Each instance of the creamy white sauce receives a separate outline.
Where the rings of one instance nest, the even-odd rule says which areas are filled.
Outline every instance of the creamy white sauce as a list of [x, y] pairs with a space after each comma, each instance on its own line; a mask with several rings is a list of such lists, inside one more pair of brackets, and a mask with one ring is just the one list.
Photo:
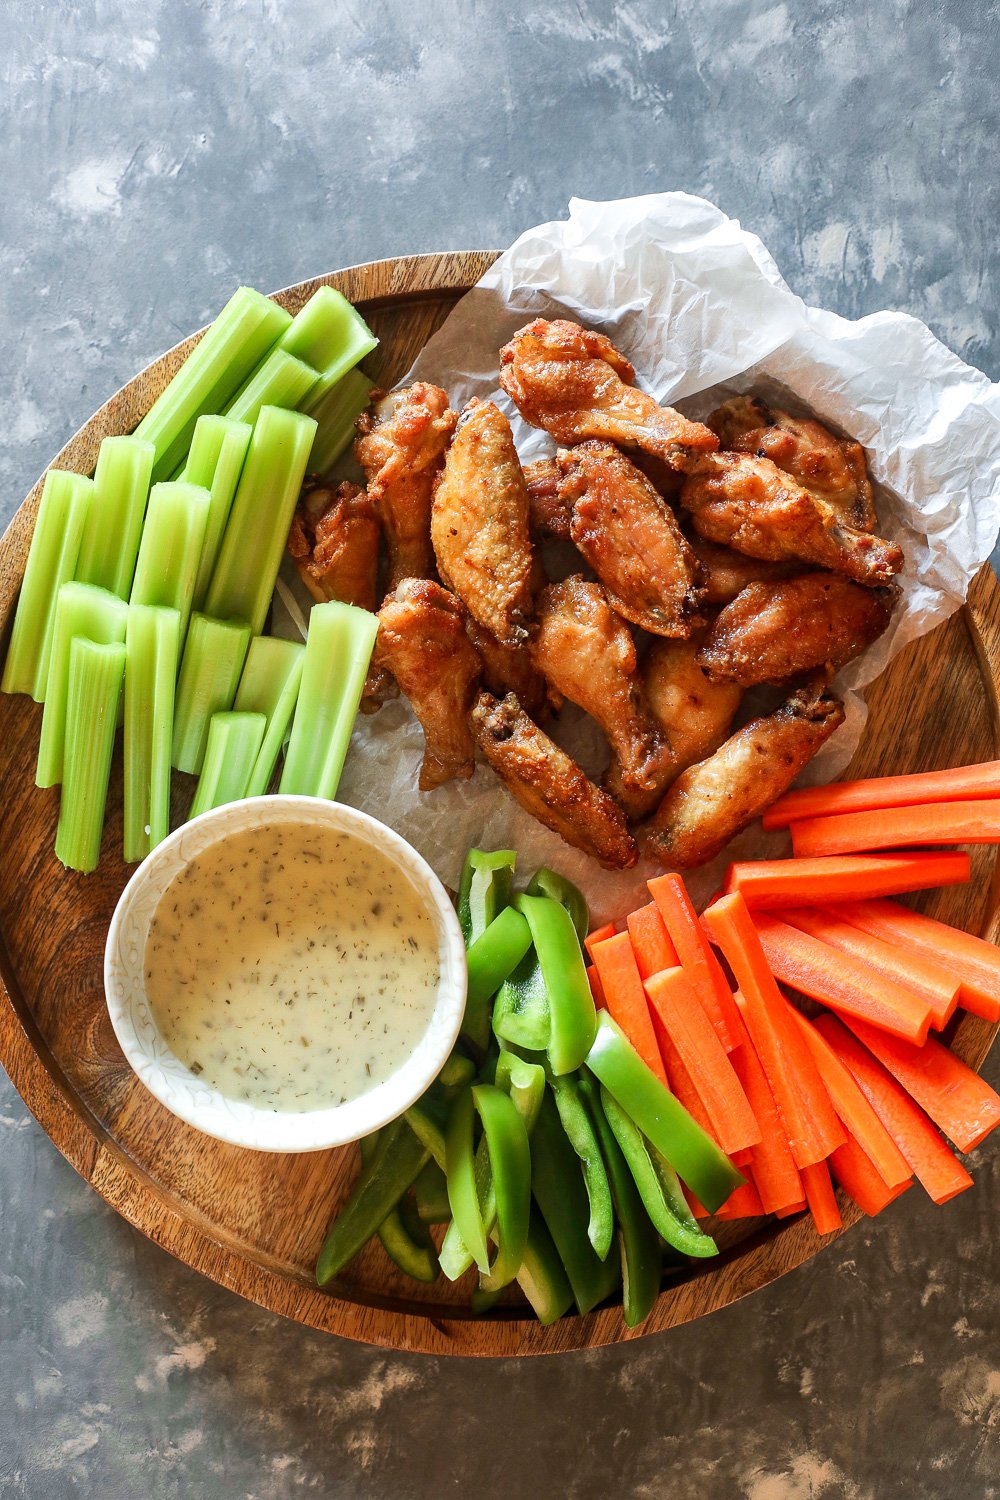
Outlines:
[[152, 919], [145, 952], [146, 989], [156, 1025], [169, 1048], [195, 1073], [228, 1097], [275, 1111], [295, 1113], [332, 1106], [360, 1096], [388, 1078], [407, 1060], [429, 1024], [440, 980], [436, 926], [423, 894], [382, 852], [332, 829], [304, 823], [278, 824], [229, 837], [197, 855], [167, 888]]

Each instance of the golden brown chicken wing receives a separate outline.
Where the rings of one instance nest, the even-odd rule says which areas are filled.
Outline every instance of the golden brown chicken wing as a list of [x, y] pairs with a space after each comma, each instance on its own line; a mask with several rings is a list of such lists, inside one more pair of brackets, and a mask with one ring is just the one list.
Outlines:
[[627, 619], [656, 635], [687, 636], [695, 622], [700, 598], [697, 561], [668, 506], [647, 479], [628, 458], [610, 444], [588, 441], [570, 450], [559, 450], [558, 461], [562, 477], [558, 492], [565, 503], [573, 505], [570, 536], [603, 583], [613, 607]]
[[403, 578], [432, 577], [435, 571], [430, 534], [432, 491], [457, 420], [444, 391], [421, 381], [381, 398], [359, 418], [354, 453], [367, 478], [369, 495], [377, 504], [385, 532], [390, 562], [389, 588], [394, 588]]
[[704, 425], [689, 420], [670, 407], [662, 407], [634, 385], [635, 369], [606, 337], [567, 320], [538, 320], [523, 327], [500, 352], [500, 383], [527, 422], [549, 432], [560, 443], [569, 446], [591, 438], [637, 448], [664, 459], [671, 467], [683, 467], [691, 455], [714, 450], [719, 446], [716, 436]]
[[476, 692], [481, 671], [481, 663], [465, 631], [463, 611], [457, 600], [436, 582], [424, 579], [405, 579], [386, 597], [378, 613], [379, 627], [373, 659], [376, 667], [389, 669], [410, 702], [425, 734], [425, 752], [419, 780], [420, 790], [430, 790], [453, 778], [468, 779], [474, 774], [475, 752], [468, 717]]
[[752, 582], [772, 583], [790, 577], [802, 570], [802, 564], [795, 562], [770, 562], [748, 556], [729, 547], [709, 541], [693, 531], [687, 538], [701, 568], [701, 586], [704, 592], [703, 603], [709, 606], [728, 604]]
[[545, 686], [544, 679], [534, 665], [530, 641], [516, 647], [504, 646], [469, 617], [466, 621], [467, 632], [483, 663], [483, 683], [489, 691], [499, 697], [513, 692], [520, 703], [532, 717], [537, 717], [545, 706]]
[[814, 684], [795, 693], [771, 715], [753, 720], [730, 737], [712, 756], [691, 766], [673, 783], [654, 815], [638, 832], [643, 852], [676, 870], [706, 863], [778, 798], [844, 719], [842, 704]]
[[440, 576], [461, 600], [476, 621], [502, 643], [513, 647], [526, 640], [532, 600], [533, 553], [529, 528], [528, 494], [508, 420], [494, 403], [472, 399], [464, 409], [433, 495], [431, 534]]
[[886, 629], [899, 593], [898, 587], [865, 588], [845, 578], [828, 572], [813, 572], [776, 584], [752, 583], [718, 614], [696, 659], [712, 680], [728, 680], [746, 687], [765, 682], [776, 682], [823, 667], [832, 673], [866, 649]]
[[613, 799], [588, 779], [581, 768], [527, 716], [512, 693], [501, 701], [486, 693], [479, 696], [471, 717], [473, 732], [483, 755], [514, 797], [528, 812], [574, 847], [579, 848], [610, 868], [629, 869], [637, 860], [636, 846], [626, 826], [624, 814]]
[[708, 540], [728, 545], [753, 557], [769, 560], [799, 559], [839, 572], [869, 586], [886, 583], [902, 566], [902, 552], [897, 545], [842, 523], [831, 505], [808, 492], [766, 458], [724, 453], [703, 458], [698, 472], [685, 478], [680, 503], [691, 513], [695, 529]]
[[346, 481], [335, 487], [320, 480], [307, 480], [294, 516], [287, 546], [305, 586], [317, 601], [339, 600], [372, 611], [377, 607], [377, 578], [380, 526], [375, 506], [363, 488]]
[[875, 532], [877, 525], [874, 497], [864, 451], [858, 443], [837, 437], [817, 420], [797, 418], [777, 407], [770, 407], [759, 399], [742, 395], [722, 405], [706, 421], [720, 438], [723, 448], [768, 458], [811, 493], [827, 502], [844, 522], [862, 531]]
[[570, 524], [572, 509], [559, 495], [560, 472], [555, 457], [548, 457], [529, 463], [523, 470], [528, 492], [529, 517], [532, 534], [539, 538], [553, 538], [566, 541], [570, 540]]

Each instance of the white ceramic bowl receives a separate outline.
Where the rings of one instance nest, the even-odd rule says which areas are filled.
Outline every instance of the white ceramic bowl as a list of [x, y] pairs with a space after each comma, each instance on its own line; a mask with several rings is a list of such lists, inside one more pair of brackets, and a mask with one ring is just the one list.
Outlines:
[[[105, 952], [105, 992], [112, 1025], [127, 1060], [143, 1084], [171, 1112], [199, 1130], [224, 1142], [264, 1151], [295, 1152], [324, 1149], [357, 1140], [397, 1117], [424, 1092], [445, 1063], [460, 1030], [466, 998], [467, 973], [462, 933], [448, 893], [425, 860], [396, 833], [364, 813], [335, 802], [301, 796], [277, 795], [243, 800], [204, 813], [171, 834], [139, 865], [122, 893], [111, 922]], [[337, 1106], [300, 1113], [278, 1113], [228, 1098], [195, 1075], [171, 1052], [157, 1029], [145, 991], [144, 953], [152, 916], [167, 886], [194, 856], [227, 837], [264, 825], [306, 822], [325, 826], [374, 847], [400, 868], [422, 893], [438, 934], [440, 984], [429, 1026], [404, 1065], [368, 1093]]]

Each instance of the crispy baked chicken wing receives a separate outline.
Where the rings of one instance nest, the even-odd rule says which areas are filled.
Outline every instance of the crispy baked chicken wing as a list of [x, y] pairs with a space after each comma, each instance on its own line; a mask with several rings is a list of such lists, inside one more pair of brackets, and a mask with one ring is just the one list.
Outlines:
[[570, 524], [572, 509], [559, 495], [560, 471], [555, 457], [547, 457], [525, 465], [523, 470], [528, 493], [530, 527], [533, 534], [539, 538], [552, 538], [566, 541], [570, 540]]
[[704, 592], [704, 604], [711, 606], [728, 604], [752, 582], [771, 583], [790, 577], [801, 570], [802, 564], [798, 562], [770, 562], [748, 556], [729, 547], [709, 541], [693, 531], [687, 538], [701, 568], [701, 586]]
[[740, 396], [724, 404], [709, 417], [706, 424], [720, 437], [723, 448], [768, 458], [811, 493], [827, 502], [844, 522], [862, 531], [875, 532], [877, 524], [873, 493], [864, 452], [859, 443], [837, 437], [817, 420], [797, 418], [756, 398]]
[[767, 458], [722, 452], [702, 459], [698, 472], [686, 477], [681, 493], [681, 504], [690, 512], [697, 531], [709, 540], [728, 545], [753, 557], [775, 561], [799, 559], [839, 572], [867, 586], [886, 583], [903, 565], [899, 546], [843, 523], [828, 502], [811, 494]]
[[808, 573], [777, 584], [752, 583], [718, 614], [696, 659], [712, 680], [728, 680], [746, 687], [765, 682], [775, 683], [823, 667], [833, 672], [867, 648], [887, 628], [899, 591], [897, 586], [865, 588], [841, 576], [824, 571]]
[[778, 798], [844, 719], [843, 706], [813, 683], [794, 694], [771, 715], [753, 720], [730, 737], [710, 757], [691, 766], [673, 783], [657, 810], [638, 832], [643, 851], [672, 869], [684, 869], [706, 863]]
[[378, 613], [379, 627], [373, 659], [376, 666], [390, 671], [409, 700], [425, 734], [425, 752], [419, 780], [420, 790], [431, 790], [452, 778], [469, 779], [475, 771], [475, 753], [468, 717], [476, 692], [481, 671], [481, 662], [466, 633], [462, 608], [456, 599], [436, 582], [424, 579], [405, 579], [386, 597]]
[[473, 732], [483, 755], [511, 793], [530, 814], [570, 843], [610, 868], [629, 869], [638, 859], [635, 844], [627, 829], [624, 814], [612, 798], [589, 780], [580, 767], [527, 716], [512, 693], [500, 701], [485, 692], [479, 697], [471, 716]]
[[467, 632], [483, 663], [483, 683], [490, 692], [501, 698], [511, 691], [530, 715], [536, 717], [545, 708], [545, 681], [534, 664], [530, 641], [514, 647], [504, 645], [470, 618], [466, 620]]
[[430, 534], [432, 491], [457, 420], [444, 391], [421, 381], [380, 398], [359, 418], [354, 453], [367, 478], [369, 495], [377, 504], [385, 532], [390, 562], [389, 588], [393, 588], [404, 578], [431, 577], [435, 570]]
[[662, 458], [672, 467], [682, 467], [691, 455], [715, 450], [719, 441], [704, 425], [689, 420], [670, 407], [662, 407], [634, 385], [635, 369], [606, 337], [567, 320], [537, 320], [523, 327], [500, 352], [500, 383], [527, 422], [549, 432], [560, 444], [572, 445], [591, 438], [639, 449]]
[[589, 441], [557, 454], [561, 475], [559, 498], [572, 505], [571, 538], [603, 583], [614, 608], [627, 619], [656, 635], [687, 636], [696, 618], [700, 597], [698, 564], [673, 515], [650, 482], [627, 457], [610, 444]]
[[307, 480], [294, 516], [287, 546], [305, 586], [316, 601], [340, 600], [373, 612], [377, 604], [377, 576], [380, 527], [375, 505], [363, 488], [346, 481], [335, 487], [321, 481]]
[[528, 493], [508, 420], [494, 403], [472, 399], [464, 409], [434, 493], [430, 532], [441, 577], [461, 600], [475, 620], [504, 645], [515, 646], [526, 640], [532, 600], [533, 553], [529, 528]]

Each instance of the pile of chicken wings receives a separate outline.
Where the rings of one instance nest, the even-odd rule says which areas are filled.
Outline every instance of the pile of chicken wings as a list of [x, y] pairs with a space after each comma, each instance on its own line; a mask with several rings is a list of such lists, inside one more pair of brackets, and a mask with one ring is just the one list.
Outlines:
[[[362, 707], [372, 713], [399, 690], [409, 699], [426, 736], [420, 790], [473, 774], [478, 751], [520, 803], [542, 823], [610, 868], [628, 868], [642, 852], [675, 869], [705, 863], [781, 794], [844, 718], [829, 679], [885, 631], [897, 599], [901, 550], [875, 533], [877, 519], [863, 449], [823, 427], [744, 395], [728, 402], [700, 425], [638, 390], [633, 368], [607, 338], [571, 322], [536, 320], [500, 350], [500, 383], [526, 421], [556, 439], [555, 456], [521, 467], [508, 420], [495, 404], [472, 399], [457, 416], [442, 389], [420, 382], [376, 399], [359, 421], [354, 451], [368, 485], [308, 483], [289, 538], [289, 549], [311, 594], [378, 610], [380, 629]], [[612, 758], [598, 786], [541, 726], [567, 699], [592, 716], [606, 735]], [[733, 730], [746, 690], [766, 684], [782, 689], [778, 706]], [[549, 580], [541, 557], [550, 538], [576, 548], [571, 576]]]

